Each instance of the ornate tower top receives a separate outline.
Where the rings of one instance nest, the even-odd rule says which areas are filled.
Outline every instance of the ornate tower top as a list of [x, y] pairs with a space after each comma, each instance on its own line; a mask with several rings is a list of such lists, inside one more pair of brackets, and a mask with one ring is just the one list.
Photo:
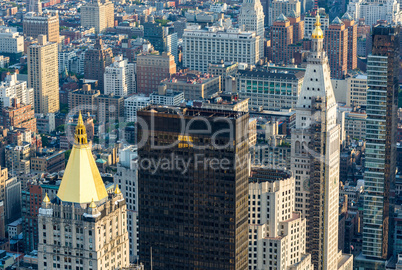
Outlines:
[[75, 135], [74, 136], [76, 145], [77, 144], [87, 144], [87, 137], [85, 125], [84, 125], [81, 113], [80, 111], [77, 124], [75, 131]]
[[320, 26], [321, 26], [320, 20], [320, 16], [318, 10], [317, 12], [315, 26], [315, 28], [312, 33], [312, 39], [323, 39], [324, 37], [323, 31], [322, 30]]

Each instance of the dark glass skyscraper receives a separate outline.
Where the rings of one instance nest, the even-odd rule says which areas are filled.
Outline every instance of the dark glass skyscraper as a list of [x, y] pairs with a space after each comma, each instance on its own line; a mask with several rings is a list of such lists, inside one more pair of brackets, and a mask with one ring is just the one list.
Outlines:
[[164, 269], [243, 270], [248, 269], [248, 160], [249, 150], [247, 133], [249, 117], [248, 113], [194, 108], [169, 108], [152, 106], [138, 112], [138, 133], [139, 177], [138, 182], [139, 192], [139, 256], [146, 269], [150, 269], [152, 248], [152, 262], [154, 270]]
[[[399, 27], [394, 27], [390, 25], [376, 25], [373, 30], [373, 43], [372, 54], [368, 56], [367, 72], [368, 76], [367, 107], [366, 139], [365, 188], [363, 230], [363, 255], [367, 258], [379, 260], [386, 260], [391, 255], [389, 241], [393, 238], [389, 230], [393, 213], [391, 190], [395, 180], [396, 158], [396, 138], [398, 101], [399, 51]], [[363, 265], [367, 269], [375, 269], [367, 265]]]

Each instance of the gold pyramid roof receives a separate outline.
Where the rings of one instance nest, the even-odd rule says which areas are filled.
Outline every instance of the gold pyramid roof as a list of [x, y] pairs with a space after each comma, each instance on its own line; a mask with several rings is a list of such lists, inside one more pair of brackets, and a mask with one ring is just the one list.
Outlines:
[[58, 191], [57, 195], [60, 200], [65, 202], [80, 203], [90, 203], [93, 201], [99, 201], [107, 197], [107, 192], [92, 154], [91, 149], [87, 141], [87, 136], [81, 113], [80, 112], [75, 132], [75, 141]]
[[44, 198], [43, 201], [45, 203], [50, 203], [50, 200], [47, 193], [46, 193]]

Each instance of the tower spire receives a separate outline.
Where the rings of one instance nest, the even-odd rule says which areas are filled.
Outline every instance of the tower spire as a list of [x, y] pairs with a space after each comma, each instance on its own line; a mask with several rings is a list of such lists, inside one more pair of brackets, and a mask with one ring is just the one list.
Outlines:
[[319, 11], [317, 11], [315, 26], [315, 28], [312, 33], [312, 39], [323, 39], [324, 37], [323, 31], [322, 30], [320, 26], [321, 26], [320, 19]]
[[76, 145], [77, 144], [87, 144], [87, 135], [85, 126], [83, 121], [81, 112], [79, 112], [78, 120], [77, 125], [75, 130], [75, 134], [74, 136]]

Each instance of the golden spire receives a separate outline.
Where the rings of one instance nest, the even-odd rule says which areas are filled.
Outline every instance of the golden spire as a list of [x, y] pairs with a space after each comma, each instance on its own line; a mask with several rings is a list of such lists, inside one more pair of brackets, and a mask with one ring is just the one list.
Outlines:
[[121, 194], [121, 192], [118, 186], [117, 184], [114, 192], [117, 196], [117, 194]]
[[322, 30], [320, 26], [321, 26], [320, 19], [319, 11], [317, 9], [316, 21], [314, 25], [315, 25], [315, 28], [312, 33], [312, 38], [315, 39], [323, 39], [324, 37], [324, 35]]
[[45, 198], [43, 200], [44, 203], [50, 203], [50, 200], [47, 193], [46, 192]]
[[92, 200], [89, 206], [91, 209], [95, 209], [97, 207], [92, 197]]
[[81, 113], [80, 112], [75, 133], [75, 141], [58, 191], [57, 196], [61, 201], [74, 203], [85, 204], [91, 203], [91, 199], [97, 202], [107, 198], [108, 195], [101, 176], [95, 162], [90, 146], [87, 142], [87, 136]]
[[76, 145], [77, 144], [87, 144], [87, 137], [86, 130], [82, 117], [81, 112], [79, 112], [79, 115], [77, 125], [75, 130], [75, 134], [74, 136]]

